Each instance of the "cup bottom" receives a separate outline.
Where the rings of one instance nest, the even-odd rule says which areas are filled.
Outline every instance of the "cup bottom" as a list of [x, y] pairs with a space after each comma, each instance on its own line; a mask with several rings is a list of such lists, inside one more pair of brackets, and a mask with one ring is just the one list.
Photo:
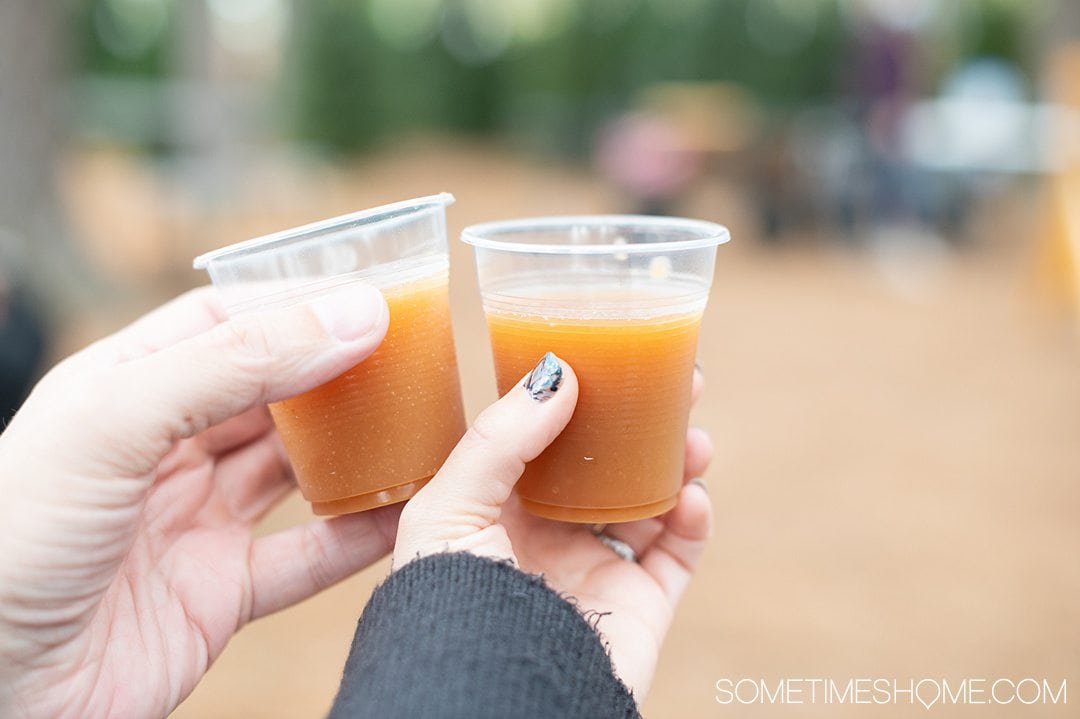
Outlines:
[[339, 515], [360, 512], [379, 507], [406, 501], [415, 495], [435, 475], [430, 475], [423, 478], [387, 489], [324, 502], [311, 502], [313, 513], [320, 516]]
[[657, 502], [627, 507], [601, 508], [568, 507], [536, 502], [522, 497], [518, 494], [522, 507], [531, 514], [550, 519], [575, 523], [602, 524], [625, 522], [654, 517], [662, 514], [673, 508], [677, 502], [678, 494]]

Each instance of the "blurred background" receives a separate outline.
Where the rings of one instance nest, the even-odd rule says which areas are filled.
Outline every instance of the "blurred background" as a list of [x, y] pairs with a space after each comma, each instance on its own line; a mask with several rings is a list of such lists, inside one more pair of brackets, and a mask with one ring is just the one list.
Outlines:
[[[0, 3], [0, 417], [10, 417], [31, 382], [54, 361], [206, 278], [189, 268], [195, 254], [249, 237], [377, 204], [447, 190], [459, 199], [450, 209], [454, 316], [468, 412], [472, 416], [496, 395], [471, 255], [455, 238], [474, 221], [538, 214], [633, 212], [697, 216], [729, 225], [735, 241], [721, 248], [699, 354], [710, 386], [694, 420], [714, 433], [718, 456], [707, 478], [717, 513], [716, 537], [670, 637], [645, 714], [652, 717], [869, 715], [854, 706], [720, 707], [713, 699], [721, 677], [1043, 677], [1080, 683], [1080, 344], [1080, 5], [1071, 0], [5, 0]], [[314, 599], [244, 629], [175, 717], [320, 717], [329, 707], [357, 615], [387, 567], [382, 564]], [[1069, 707], [935, 707], [937, 716], [1069, 716]], [[307, 505], [293, 497], [267, 517], [260, 532], [306, 520]]]

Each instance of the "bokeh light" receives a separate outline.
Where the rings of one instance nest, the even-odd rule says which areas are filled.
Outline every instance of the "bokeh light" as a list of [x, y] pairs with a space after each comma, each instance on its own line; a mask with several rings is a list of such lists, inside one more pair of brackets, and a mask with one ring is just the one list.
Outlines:
[[258, 56], [279, 51], [287, 29], [289, 18], [289, 6], [285, 0], [207, 0], [212, 18], [212, 29], [216, 42], [225, 48], [239, 55]]
[[746, 29], [749, 38], [765, 52], [783, 57], [790, 56], [805, 48], [812, 39], [815, 33], [821, 6], [817, 1], [808, 2], [801, 0], [759, 0], [746, 4]]
[[369, 4], [371, 21], [375, 31], [382, 40], [392, 47], [403, 52], [415, 51], [432, 41], [438, 33], [445, 5], [444, 0], [372, 0]]
[[146, 54], [160, 42], [167, 27], [172, 0], [103, 0], [96, 5], [93, 17], [94, 28], [101, 43], [113, 54], [122, 59], [136, 59]]

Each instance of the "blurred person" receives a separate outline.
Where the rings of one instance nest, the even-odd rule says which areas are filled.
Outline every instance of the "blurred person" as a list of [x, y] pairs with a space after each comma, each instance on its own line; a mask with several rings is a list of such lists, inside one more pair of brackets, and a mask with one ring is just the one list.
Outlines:
[[595, 161], [600, 173], [630, 197], [634, 205], [633, 213], [649, 215], [672, 215], [676, 204], [703, 171], [704, 163], [700, 153], [688, 146], [688, 142], [677, 126], [655, 112], [628, 112], [603, 128], [598, 138]]
[[874, 224], [907, 223], [915, 212], [912, 194], [917, 189], [917, 181], [903, 155], [902, 132], [903, 120], [913, 101], [915, 64], [918, 48], [914, 26], [898, 22], [886, 13], [885, 17], [871, 11], [858, 25], [858, 30], [854, 36], [850, 62], [845, 71], [854, 74], [851, 78], [855, 117], [863, 127], [866, 169], [864, 179], [870, 187], [868, 211]]
[[754, 150], [754, 159], [748, 184], [751, 189], [761, 228], [761, 237], [770, 244], [776, 244], [790, 236], [790, 231], [804, 224], [808, 214], [806, 206], [809, 193], [803, 182], [803, 176], [798, 173], [791, 148], [789, 128], [774, 128], [769, 131], [763, 132]]
[[8, 282], [0, 274], [0, 434], [6, 427], [8, 422], [17, 410], [29, 391], [38, 372], [46, 350], [46, 331], [43, 322], [25, 292]]
[[[247, 622], [290, 606], [368, 566], [394, 548], [392, 573], [370, 598], [357, 629], [332, 717], [638, 716], [636, 701], [648, 691], [662, 641], [710, 533], [711, 509], [702, 484], [687, 480], [675, 509], [662, 518], [610, 526], [602, 532], [525, 515], [511, 492], [524, 467], [563, 430], [577, 402], [577, 380], [571, 367], [549, 353], [521, 383], [481, 414], [436, 476], [407, 504], [320, 520], [254, 539], [251, 526], [294, 487], [292, 472], [265, 405], [320, 385], [368, 357], [381, 342], [389, 320], [385, 301], [373, 288], [352, 286], [306, 305], [229, 319], [208, 289], [191, 292], [63, 361], [40, 381], [0, 442], [0, 631], [0, 715], [7, 717], [164, 717], [190, 693], [229, 640]], [[686, 478], [701, 476], [712, 452], [707, 434], [691, 429], [687, 440]]]

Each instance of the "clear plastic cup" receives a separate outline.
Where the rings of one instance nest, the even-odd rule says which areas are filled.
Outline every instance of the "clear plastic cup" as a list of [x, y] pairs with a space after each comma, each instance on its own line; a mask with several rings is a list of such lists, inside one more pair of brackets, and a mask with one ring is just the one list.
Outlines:
[[489, 327], [500, 394], [507, 392], [549, 350], [568, 362], [579, 376], [580, 392], [576, 410], [565, 430], [538, 458], [529, 463], [516, 489], [524, 508], [539, 516], [573, 522], [600, 523], [628, 521], [659, 515], [673, 507], [681, 488], [692, 379], [700, 323], [712, 282], [716, 246], [730, 239], [726, 227], [690, 219], [631, 216], [580, 216], [529, 219], [487, 223], [466, 228], [461, 239], [475, 248], [481, 294]]
[[390, 323], [384, 340], [374, 354], [339, 377], [308, 392], [270, 405], [270, 410], [294, 468], [300, 490], [317, 514], [342, 514], [407, 500], [435, 474], [466, 429], [450, 317], [445, 209], [454, 199], [445, 193], [370, 209], [232, 245], [196, 258], [194, 268], [207, 270], [231, 316], [305, 302], [349, 283], [364, 282], [380, 288], [390, 308]]

